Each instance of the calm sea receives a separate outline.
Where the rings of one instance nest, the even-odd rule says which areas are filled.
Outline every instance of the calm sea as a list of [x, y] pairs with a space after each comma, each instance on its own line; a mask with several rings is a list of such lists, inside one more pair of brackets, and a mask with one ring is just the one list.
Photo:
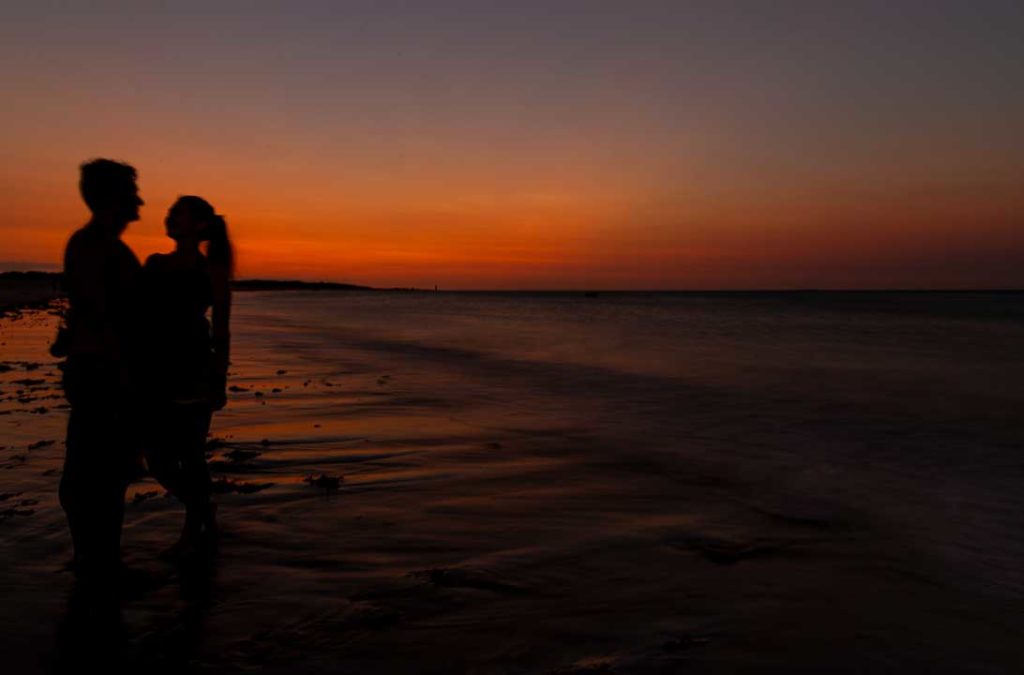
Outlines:
[[[194, 587], [187, 574], [129, 604], [124, 621], [107, 635], [141, 673], [156, 663], [207, 664], [208, 671], [322, 672], [366, 665], [360, 672], [420, 672], [418, 664], [459, 658], [467, 667], [433, 672], [595, 672], [591, 664], [613, 663], [620, 672], [757, 672], [1010, 672], [1020, 660], [1020, 612], [1024, 599], [1024, 295], [1011, 293], [604, 293], [286, 292], [236, 293], [229, 406], [214, 417], [210, 457], [225, 535], [210, 578]], [[53, 653], [78, 658], [54, 627], [71, 621], [68, 575], [55, 573], [71, 552], [57, 496], [65, 418], [56, 365], [45, 351], [56, 324], [52, 314], [36, 313], [0, 323], [0, 560], [0, 647], [21, 672], [48, 672]], [[149, 478], [129, 488], [123, 549], [130, 564], [153, 567], [182, 524], [182, 507]]]
[[[684, 461], [709, 461], [740, 483], [779, 487], [796, 518], [828, 518], [817, 511], [852, 510], [919, 548], [959, 583], [999, 596], [1024, 597], [1024, 310], [1024, 295], [1012, 293], [605, 293], [592, 297], [576, 293], [287, 292], [238, 294], [235, 331], [243, 371], [264, 376], [275, 368], [313, 373], [333, 384], [368, 374], [378, 379], [380, 402], [348, 401], [350, 407], [402, 406], [412, 414], [452, 418], [469, 425], [533, 432], [557, 429], [591, 438], [594, 451], [651, 463], [652, 471]], [[301, 404], [323, 416], [352, 412], [333, 390], [321, 388]]]

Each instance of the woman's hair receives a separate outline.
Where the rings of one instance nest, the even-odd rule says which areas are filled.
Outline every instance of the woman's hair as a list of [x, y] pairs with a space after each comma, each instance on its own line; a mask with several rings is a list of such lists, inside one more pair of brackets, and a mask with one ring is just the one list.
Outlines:
[[188, 195], [179, 197], [175, 205], [185, 207], [194, 219], [205, 222], [206, 226], [200, 235], [202, 240], [208, 242], [206, 254], [208, 260], [211, 264], [227, 270], [229, 276], [233, 275], [234, 261], [234, 251], [227, 230], [226, 222], [223, 216], [216, 213], [211, 204], [200, 197]]

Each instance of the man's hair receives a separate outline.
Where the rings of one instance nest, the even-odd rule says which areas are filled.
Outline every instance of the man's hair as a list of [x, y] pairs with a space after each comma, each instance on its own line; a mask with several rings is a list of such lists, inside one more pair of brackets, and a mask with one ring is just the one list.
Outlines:
[[107, 159], [94, 159], [84, 163], [80, 167], [80, 179], [79, 186], [82, 197], [89, 208], [94, 212], [110, 205], [110, 203], [124, 195], [126, 186], [134, 186], [137, 176], [135, 168], [128, 164]]

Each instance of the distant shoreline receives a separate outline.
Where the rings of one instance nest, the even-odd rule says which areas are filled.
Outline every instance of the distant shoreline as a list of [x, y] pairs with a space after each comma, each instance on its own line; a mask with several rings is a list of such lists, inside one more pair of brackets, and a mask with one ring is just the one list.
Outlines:
[[[62, 274], [57, 272], [33, 271], [9, 271], [0, 273], [0, 317], [26, 309], [43, 308], [53, 301], [63, 297]], [[259, 291], [410, 291], [418, 289], [393, 288], [380, 289], [362, 285], [332, 282], [312, 282], [292, 280], [243, 279], [232, 282], [233, 289], [238, 292]]]
[[[324, 281], [314, 282], [295, 280], [253, 279], [233, 280], [232, 285], [234, 290], [244, 291], [255, 290], [406, 290], [413, 289], [379, 289], [362, 285]], [[26, 285], [49, 286], [59, 293], [63, 274], [56, 272], [34, 271], [10, 271], [0, 273], [0, 282], [3, 286]]]
[[[269, 291], [292, 290], [351, 290], [366, 291], [383, 290], [367, 286], [353, 284], [333, 282], [311, 282], [294, 280], [242, 279], [232, 281], [232, 289], [238, 291]], [[387, 290], [400, 290], [398, 289], [383, 289]]]
[[[566, 289], [505, 290], [501, 289], [440, 289], [440, 292], [474, 294], [577, 294], [592, 298], [604, 295], [629, 294], [681, 294], [697, 296], [732, 297], [802, 296], [829, 295], [837, 296], [899, 294], [925, 295], [930, 294], [1024, 294], [1024, 288], [884, 289], [642, 289], [620, 290]], [[0, 314], [34, 306], [44, 306], [50, 301], [62, 297], [61, 273], [40, 271], [0, 271]], [[316, 291], [408, 292], [433, 293], [438, 289], [399, 287], [384, 288], [339, 282], [268, 279], [240, 279], [232, 282], [232, 288], [237, 292]]]
[[4, 317], [9, 314], [17, 315], [20, 311], [28, 309], [42, 309], [46, 307], [54, 300], [63, 296], [60, 280], [61, 275], [56, 273], [42, 272], [5, 272], [0, 274], [0, 318]]

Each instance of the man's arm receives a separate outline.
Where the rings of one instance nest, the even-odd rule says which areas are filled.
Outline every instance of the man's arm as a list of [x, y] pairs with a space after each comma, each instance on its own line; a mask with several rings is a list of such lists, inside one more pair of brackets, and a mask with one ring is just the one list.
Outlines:
[[106, 257], [101, 247], [94, 245], [83, 231], [78, 231], [70, 240], [65, 251], [64, 264], [65, 282], [69, 298], [72, 335], [71, 352], [76, 353], [102, 353], [111, 349], [113, 336], [110, 324], [110, 299], [106, 281]]

